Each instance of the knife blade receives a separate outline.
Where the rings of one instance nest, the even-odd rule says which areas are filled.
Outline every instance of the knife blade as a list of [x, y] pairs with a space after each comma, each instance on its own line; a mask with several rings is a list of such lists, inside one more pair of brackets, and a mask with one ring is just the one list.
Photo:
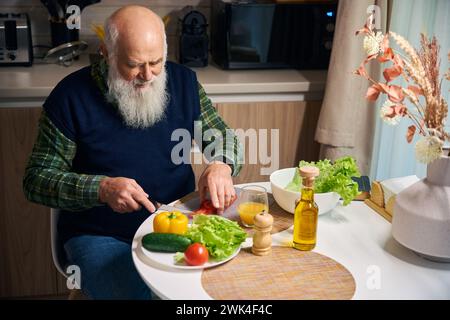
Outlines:
[[192, 211], [183, 209], [173, 206], [163, 204], [163, 205], [160, 206], [157, 211], [178, 211], [183, 213], [184, 214], [188, 215], [188, 216], [194, 212]]

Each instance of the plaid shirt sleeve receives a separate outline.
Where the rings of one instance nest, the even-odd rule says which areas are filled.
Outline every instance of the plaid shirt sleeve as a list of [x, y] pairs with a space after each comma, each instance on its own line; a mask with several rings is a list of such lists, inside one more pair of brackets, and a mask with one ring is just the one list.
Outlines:
[[[218, 160], [228, 164], [232, 169], [232, 176], [237, 176], [242, 168], [243, 158], [242, 146], [239, 141], [238, 137], [234, 133], [221, 118], [217, 111], [212, 104], [203, 87], [198, 83], [199, 88], [200, 108], [200, 116], [202, 136], [206, 136], [207, 138], [200, 142], [196, 141], [197, 145], [201, 145], [204, 154], [208, 161]], [[219, 147], [213, 149], [210, 155], [204, 153], [208, 146], [213, 147], [213, 144]]]
[[73, 211], [81, 211], [96, 206], [102, 205], [98, 199], [98, 191], [100, 182], [104, 176], [98, 175], [94, 175], [78, 174], [70, 171], [72, 166], [72, 161], [76, 152], [76, 144], [65, 136], [50, 120], [43, 110], [39, 123], [39, 127], [38, 136], [31, 155], [28, 162], [23, 180], [23, 190], [28, 200], [50, 207], [63, 209]]

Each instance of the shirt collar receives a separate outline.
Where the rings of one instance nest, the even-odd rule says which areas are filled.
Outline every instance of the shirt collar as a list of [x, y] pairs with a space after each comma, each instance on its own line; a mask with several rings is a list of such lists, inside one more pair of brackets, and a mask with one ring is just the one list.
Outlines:
[[107, 87], [108, 67], [106, 60], [103, 58], [91, 65], [91, 75], [102, 94], [106, 97], [107, 91], [108, 91]]
[[100, 91], [106, 100], [116, 109], [118, 109], [118, 104], [116, 100], [112, 101], [107, 97], [108, 91], [107, 79], [108, 77], [108, 65], [105, 59], [103, 58], [91, 65], [91, 75]]

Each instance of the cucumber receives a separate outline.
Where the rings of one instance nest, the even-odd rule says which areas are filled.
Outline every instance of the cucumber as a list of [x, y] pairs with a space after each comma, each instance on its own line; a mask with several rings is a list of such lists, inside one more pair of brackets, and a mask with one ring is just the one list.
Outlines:
[[176, 234], [164, 233], [157, 233], [153, 232], [145, 235], [142, 239], [142, 244], [144, 248], [150, 251], [163, 252], [184, 252], [191, 243], [190, 239], [184, 236]]

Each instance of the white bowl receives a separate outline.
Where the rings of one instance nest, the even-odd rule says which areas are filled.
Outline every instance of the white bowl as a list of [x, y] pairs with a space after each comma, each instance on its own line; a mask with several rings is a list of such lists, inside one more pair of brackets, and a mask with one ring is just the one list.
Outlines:
[[[270, 175], [270, 182], [273, 196], [279, 206], [283, 209], [293, 214], [295, 210], [295, 201], [300, 198], [300, 192], [295, 192], [284, 189], [292, 179], [297, 168], [287, 168], [285, 169], [281, 169], [274, 172]], [[315, 193], [314, 199], [319, 209], [319, 215], [323, 214], [335, 208], [339, 201], [340, 197], [336, 192], [329, 192], [325, 193]]]

